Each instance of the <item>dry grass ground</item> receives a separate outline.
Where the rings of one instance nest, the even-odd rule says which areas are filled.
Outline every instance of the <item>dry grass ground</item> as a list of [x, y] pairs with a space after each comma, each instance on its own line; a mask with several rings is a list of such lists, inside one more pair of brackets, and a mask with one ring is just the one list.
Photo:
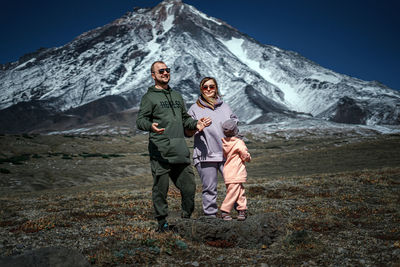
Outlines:
[[[307, 138], [285, 140], [276, 137], [265, 143], [248, 135], [246, 141], [253, 158], [248, 167], [249, 178], [246, 186], [250, 216], [261, 213], [276, 213], [284, 218], [286, 232], [270, 246], [262, 245], [255, 249], [242, 249], [223, 242], [200, 243], [184, 239], [173, 233], [160, 234], [155, 232], [151, 199], [151, 177], [148, 164], [147, 137], [142, 135], [132, 136], [0, 136], [0, 177], [0, 255], [5, 256], [41, 247], [54, 246], [65, 246], [79, 249], [87, 257], [88, 261], [98, 266], [145, 265], [168, 266], [172, 265], [205, 266], [300, 266], [400, 266], [400, 135], [385, 135], [369, 137]], [[180, 194], [171, 186], [169, 200], [172, 221], [178, 216], [180, 209]], [[194, 219], [202, 215], [200, 182], [196, 176], [198, 186]], [[225, 189], [222, 180], [219, 185], [219, 205], [223, 200]]]

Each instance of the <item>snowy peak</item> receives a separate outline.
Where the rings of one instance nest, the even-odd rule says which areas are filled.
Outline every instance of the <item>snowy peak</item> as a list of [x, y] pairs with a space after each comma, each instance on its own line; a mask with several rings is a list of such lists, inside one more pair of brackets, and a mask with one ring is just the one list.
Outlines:
[[[138, 107], [141, 97], [152, 83], [149, 68], [154, 61], [163, 60], [171, 69], [171, 86], [182, 94], [187, 104], [193, 103], [199, 94], [199, 83], [204, 76], [216, 77], [224, 99], [243, 122], [248, 123], [275, 122], [285, 118], [312, 117], [345, 123], [378, 124], [400, 124], [400, 93], [376, 82], [367, 82], [328, 70], [296, 53], [260, 43], [222, 21], [204, 14], [192, 6], [177, 0], [167, 0], [151, 8], [136, 8], [106, 25], [83, 33], [62, 47], [44, 49], [22, 56], [20, 60], [0, 67], [0, 123], [4, 129], [15, 128], [29, 130], [39, 123], [41, 118], [48, 120], [61, 114], [68, 119], [72, 109], [83, 111], [72, 115], [87, 119], [85, 113], [106, 115], [101, 111], [102, 104], [89, 104], [115, 100], [108, 112], [117, 112]], [[9, 126], [10, 121], [2, 118], [20, 112], [28, 108], [37, 118], [31, 128]], [[80, 120], [75, 118], [74, 125]]]

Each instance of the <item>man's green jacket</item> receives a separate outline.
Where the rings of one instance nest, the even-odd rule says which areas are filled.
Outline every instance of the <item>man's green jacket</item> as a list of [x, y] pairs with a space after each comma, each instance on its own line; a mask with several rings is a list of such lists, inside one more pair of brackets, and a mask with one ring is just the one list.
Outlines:
[[[182, 96], [177, 92], [168, 87], [168, 89], [158, 89], [153, 86], [148, 88], [147, 92], [142, 98], [139, 111], [136, 122], [137, 128], [144, 131], [149, 131], [149, 151], [151, 159], [171, 163], [190, 163], [190, 153], [185, 140], [184, 132], [184, 128], [191, 130], [196, 129], [197, 121], [193, 119], [187, 112]], [[154, 121], [158, 123], [158, 128], [166, 128], [162, 134], [152, 132], [151, 126]]]

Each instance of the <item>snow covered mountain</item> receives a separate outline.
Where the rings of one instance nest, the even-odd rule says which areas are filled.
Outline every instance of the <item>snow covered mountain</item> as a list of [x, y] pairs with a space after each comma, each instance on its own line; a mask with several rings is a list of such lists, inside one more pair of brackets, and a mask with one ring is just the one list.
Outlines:
[[[113, 121], [111, 114], [131, 112], [133, 127], [135, 111], [142, 96], [153, 83], [150, 74], [150, 64], [156, 60], [163, 60], [172, 69], [170, 86], [182, 93], [187, 104], [194, 102], [199, 92], [198, 84], [204, 76], [216, 76], [223, 98], [244, 123], [262, 123], [281, 120], [282, 118], [311, 117], [345, 123], [372, 125], [381, 124], [400, 125], [400, 93], [376, 82], [367, 82], [328, 70], [294, 52], [286, 51], [270, 45], [263, 45], [218, 19], [210, 17], [180, 0], [166, 0], [152, 8], [137, 8], [111, 23], [82, 34], [64, 46], [37, 51], [23, 56], [16, 62], [0, 65], [0, 132], [21, 132], [50, 129], [55, 130], [57, 124], [62, 129], [75, 128], [99, 117]], [[120, 118], [128, 116], [114, 116]]]

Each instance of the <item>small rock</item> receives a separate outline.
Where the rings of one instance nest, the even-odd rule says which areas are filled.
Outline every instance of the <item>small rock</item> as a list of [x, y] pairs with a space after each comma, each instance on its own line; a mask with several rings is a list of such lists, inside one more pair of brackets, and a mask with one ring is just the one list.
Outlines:
[[193, 263], [192, 261], [192, 265], [198, 267], [199, 265], [200, 264], [196, 261], [194, 261]]
[[187, 249], [188, 247], [188, 245], [184, 242], [180, 240], [176, 240], [175, 243], [177, 246], [179, 248], [183, 250]]
[[305, 230], [301, 230], [299, 231], [295, 231], [289, 234], [286, 240], [290, 245], [305, 244], [309, 238], [309, 232]]
[[392, 255], [396, 256], [400, 256], [400, 249], [397, 249], [393, 251], [392, 254]]

